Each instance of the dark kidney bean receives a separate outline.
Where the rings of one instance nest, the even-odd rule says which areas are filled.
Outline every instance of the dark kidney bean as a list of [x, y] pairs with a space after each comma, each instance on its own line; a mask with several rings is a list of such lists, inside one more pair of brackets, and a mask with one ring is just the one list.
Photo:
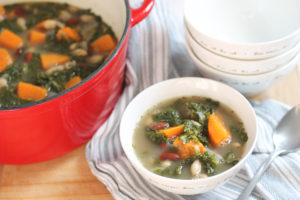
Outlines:
[[165, 122], [159, 122], [157, 123], [152, 124], [148, 127], [152, 130], [157, 130], [164, 129], [169, 127], [169, 124]]
[[169, 152], [165, 152], [160, 155], [160, 160], [174, 160], [172, 161], [177, 160], [180, 158], [178, 154], [177, 153]]

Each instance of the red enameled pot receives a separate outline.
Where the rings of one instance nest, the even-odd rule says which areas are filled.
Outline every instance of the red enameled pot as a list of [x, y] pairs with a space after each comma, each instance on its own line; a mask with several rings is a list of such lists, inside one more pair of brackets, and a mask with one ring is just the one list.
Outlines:
[[[121, 92], [124, 76], [126, 54], [127, 48], [127, 44], [131, 28], [147, 16], [151, 10], [154, 4], [154, 0], [144, 0], [143, 4], [137, 9], [130, 8], [128, 0], [64, 0], [64, 2], [83, 8], [90, 8], [94, 12], [102, 17], [105, 22], [111, 25], [119, 40], [117, 47], [113, 53], [100, 68], [75, 87], [65, 91], [55, 96], [26, 105], [13, 108], [0, 110], [0, 164], [22, 164], [38, 162], [48, 160], [57, 157], [70, 151], [88, 141], [96, 131], [105, 121], [109, 116], [115, 105]], [[27, 2], [22, 0], [1, 0], [2, 5], [23, 2]], [[61, 2], [61, 0], [44, 0], [54, 2]]]

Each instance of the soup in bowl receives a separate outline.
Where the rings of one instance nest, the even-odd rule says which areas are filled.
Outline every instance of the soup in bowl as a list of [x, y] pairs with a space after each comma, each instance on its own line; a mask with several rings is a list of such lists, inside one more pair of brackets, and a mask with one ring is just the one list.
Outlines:
[[248, 101], [237, 91], [221, 83], [212, 80], [200, 78], [177, 78], [158, 83], [146, 89], [135, 97], [126, 109], [122, 117], [120, 128], [120, 137], [122, 146], [128, 158], [137, 171], [148, 181], [161, 189], [178, 194], [194, 194], [206, 192], [226, 182], [230, 177], [234, 176], [243, 165], [253, 149], [256, 139], [256, 120], [254, 112]]

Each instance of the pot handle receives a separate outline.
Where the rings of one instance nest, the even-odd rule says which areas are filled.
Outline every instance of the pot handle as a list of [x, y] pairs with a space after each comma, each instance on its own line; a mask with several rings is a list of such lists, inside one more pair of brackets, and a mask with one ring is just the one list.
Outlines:
[[135, 9], [131, 8], [131, 17], [130, 21], [132, 27], [141, 21], [146, 17], [147, 17], [154, 5], [155, 0], [144, 0], [143, 4], [138, 8]]

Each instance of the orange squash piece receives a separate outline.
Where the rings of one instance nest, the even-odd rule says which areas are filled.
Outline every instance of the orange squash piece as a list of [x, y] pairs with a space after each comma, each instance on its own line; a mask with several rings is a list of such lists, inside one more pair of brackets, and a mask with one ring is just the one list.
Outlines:
[[53, 29], [55, 29], [57, 27], [58, 23], [56, 20], [51, 19], [47, 19], [43, 21], [36, 25], [36, 28], [44, 30]]
[[66, 90], [67, 89], [71, 88], [81, 82], [83, 80], [78, 76], [76, 76], [74, 77], [68, 81], [65, 85]]
[[17, 93], [19, 98], [29, 100], [40, 100], [46, 97], [47, 95], [47, 89], [31, 84], [23, 82], [19, 82], [18, 84]]
[[231, 137], [230, 133], [226, 127], [225, 126], [221, 118], [218, 116], [214, 114], [211, 114], [208, 121], [208, 131], [210, 139], [214, 146], [219, 146], [222, 144], [226, 143]]
[[113, 37], [109, 34], [104, 34], [106, 35], [101, 36], [97, 39], [91, 43], [92, 48], [97, 52], [105, 52], [113, 50], [116, 46], [116, 42]]
[[38, 31], [32, 30], [29, 33], [29, 42], [32, 44], [41, 44], [45, 42], [46, 38], [46, 34]]
[[40, 54], [41, 64], [42, 66], [45, 70], [50, 68], [56, 65], [62, 64], [69, 61], [70, 60], [69, 56], [64, 55], [60, 54], [42, 54], [41, 56]]
[[73, 29], [69, 27], [63, 27], [65, 28], [61, 28], [57, 33], [56, 36], [57, 40], [65, 39], [69, 39], [73, 40], [77, 42], [80, 41], [80, 37], [76, 30]]
[[5, 13], [5, 8], [2, 6], [0, 6], [0, 16], [3, 16]]
[[180, 135], [183, 131], [184, 129], [184, 125], [180, 125], [178, 126], [172, 127], [162, 130], [162, 133], [166, 136], [170, 138], [172, 138], [172, 137]]
[[178, 152], [177, 152], [182, 160], [184, 160], [189, 157], [191, 157], [192, 158], [195, 154], [199, 152], [199, 153], [203, 153], [205, 152], [205, 148], [201, 142], [197, 142], [191, 141], [183, 144], [180, 138], [178, 137], [174, 140], [173, 145], [178, 148]]
[[205, 148], [204, 145], [200, 142], [195, 142], [191, 141], [188, 143], [184, 144], [188, 150], [190, 154], [190, 157], [193, 157], [196, 153], [201, 152], [199, 153], [203, 153], [205, 152]]
[[21, 38], [14, 33], [7, 29], [4, 29], [0, 34], [0, 45], [2, 45], [4, 47], [15, 50], [23, 46], [23, 42], [22, 38]]
[[36, 28], [41, 29], [45, 29], [45, 24], [50, 20], [46, 19], [48, 20], [45, 20], [36, 25]]
[[9, 65], [13, 63], [13, 59], [12, 58], [6, 49], [2, 48], [0, 48], [0, 72], [4, 71], [7, 67]]

